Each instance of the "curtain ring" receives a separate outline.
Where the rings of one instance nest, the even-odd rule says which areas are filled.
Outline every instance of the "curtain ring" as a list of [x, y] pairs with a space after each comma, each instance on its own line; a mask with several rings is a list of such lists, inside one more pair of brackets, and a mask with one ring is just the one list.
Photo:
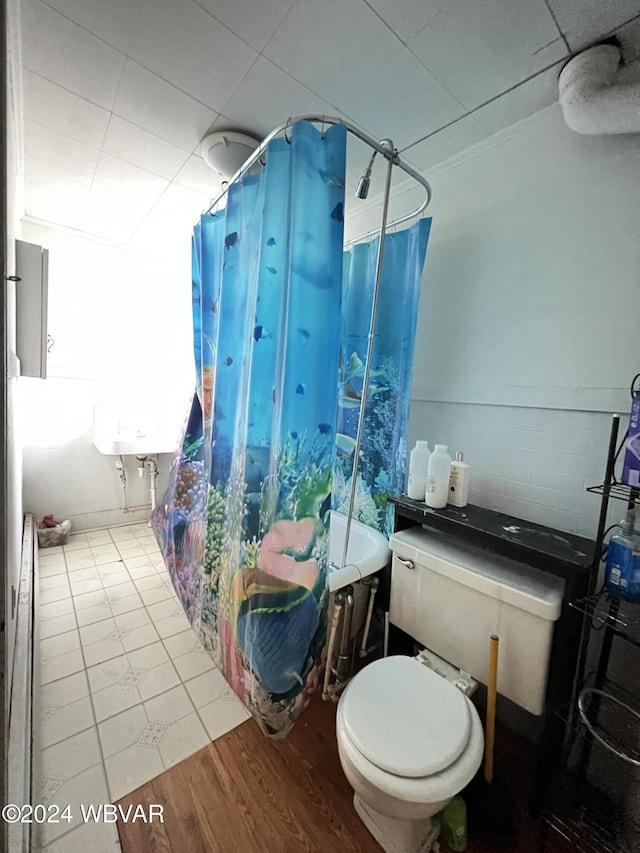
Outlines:
[[287, 131], [290, 126], [292, 125], [291, 116], [289, 116], [284, 130], [284, 137], [285, 141], [289, 144], [291, 144], [291, 141], [287, 135]]

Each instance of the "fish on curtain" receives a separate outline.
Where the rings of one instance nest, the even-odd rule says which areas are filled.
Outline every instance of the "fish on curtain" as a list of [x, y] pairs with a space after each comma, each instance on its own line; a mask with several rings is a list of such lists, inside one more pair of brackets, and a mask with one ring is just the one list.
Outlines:
[[[386, 234], [379, 292], [378, 308], [356, 483], [353, 517], [389, 536], [393, 531], [393, 507], [388, 501], [389, 496], [401, 493], [404, 487], [407, 427], [416, 326], [422, 275], [432, 219], [425, 217], [403, 231]], [[333, 476], [333, 508], [347, 515], [352, 488], [352, 473], [364, 379], [379, 238], [354, 245], [344, 256], [343, 295], [340, 344], [337, 450]]]
[[229, 683], [268, 735], [285, 736], [318, 682], [326, 633], [328, 534], [337, 420], [346, 130], [338, 124], [322, 133], [306, 122], [297, 122], [284, 137], [269, 143], [264, 167], [230, 186], [225, 209], [211, 215], [205, 214], [194, 230], [192, 290], [196, 392], [180, 450], [172, 467], [168, 490], [151, 519], [175, 588], [189, 618]]

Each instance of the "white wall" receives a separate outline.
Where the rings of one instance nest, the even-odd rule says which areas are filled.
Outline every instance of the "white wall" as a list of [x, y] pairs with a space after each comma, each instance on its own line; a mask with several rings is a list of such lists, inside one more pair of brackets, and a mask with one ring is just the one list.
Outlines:
[[[11, 683], [16, 622], [12, 610], [12, 586], [19, 590], [20, 561], [21, 557], [23, 504], [22, 493], [22, 456], [19, 427], [18, 366], [16, 354], [16, 307], [15, 284], [10, 281], [2, 281], [6, 296], [6, 321], [4, 329], [4, 343], [7, 368], [6, 375], [6, 399], [7, 405], [5, 430], [6, 454], [5, 458], [6, 502], [4, 509], [4, 527], [1, 538], [6, 566], [5, 589], [7, 637], [7, 687]], [[5, 250], [7, 274], [15, 274], [15, 239], [20, 236], [20, 218], [24, 210], [23, 194], [21, 86], [19, 44], [19, 17], [17, 0], [12, 0], [6, 4], [7, 28], [7, 80], [6, 155], [7, 229]]]
[[[566, 530], [594, 535], [599, 499], [584, 495], [585, 478], [592, 482], [602, 477], [611, 411], [629, 412], [628, 386], [638, 368], [637, 347], [640, 322], [640, 194], [640, 146], [637, 136], [584, 138], [568, 130], [556, 105], [500, 133], [426, 174], [433, 187], [433, 224], [422, 288], [414, 366], [409, 438], [425, 437], [463, 451], [472, 468], [472, 502]], [[352, 235], [374, 226], [380, 207], [372, 206], [348, 225]], [[413, 190], [398, 194], [392, 203], [392, 215], [415, 208], [420, 192]]]
[[[49, 332], [55, 342], [49, 355], [47, 380], [20, 379], [23, 404], [24, 488], [25, 507], [39, 517], [47, 513], [72, 519], [74, 529], [104, 526], [147, 515], [144, 511], [134, 516], [121, 513], [121, 482], [115, 469], [116, 457], [103, 455], [93, 446], [93, 414], [95, 403], [108, 396], [159, 396], [163, 407], [174, 413], [178, 430], [186, 415], [193, 375], [191, 319], [190, 246], [171, 262], [158, 260], [123, 248], [24, 221], [23, 238], [49, 248]], [[128, 506], [142, 505], [149, 501], [148, 480], [140, 481], [134, 457], [126, 457]], [[161, 456], [161, 476], [157, 482], [161, 493], [171, 459], [169, 454]]]

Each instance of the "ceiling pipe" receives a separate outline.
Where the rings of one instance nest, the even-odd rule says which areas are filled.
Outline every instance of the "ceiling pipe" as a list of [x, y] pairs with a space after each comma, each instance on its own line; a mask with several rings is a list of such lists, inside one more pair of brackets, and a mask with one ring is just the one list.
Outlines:
[[592, 47], [573, 57], [564, 67], [559, 78], [559, 100], [566, 124], [576, 132], [587, 135], [640, 133], [640, 81], [624, 82], [620, 79], [621, 50], [616, 44], [604, 43]]

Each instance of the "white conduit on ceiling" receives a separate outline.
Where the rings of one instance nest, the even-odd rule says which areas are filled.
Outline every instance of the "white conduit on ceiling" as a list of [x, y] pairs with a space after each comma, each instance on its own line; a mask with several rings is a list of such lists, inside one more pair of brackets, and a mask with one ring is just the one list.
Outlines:
[[563, 69], [559, 78], [559, 100], [565, 121], [572, 130], [582, 134], [611, 134], [640, 133], [640, 79], [633, 82], [622, 82], [619, 69], [621, 56], [620, 48], [612, 44], [601, 44], [590, 48], [572, 58]]

